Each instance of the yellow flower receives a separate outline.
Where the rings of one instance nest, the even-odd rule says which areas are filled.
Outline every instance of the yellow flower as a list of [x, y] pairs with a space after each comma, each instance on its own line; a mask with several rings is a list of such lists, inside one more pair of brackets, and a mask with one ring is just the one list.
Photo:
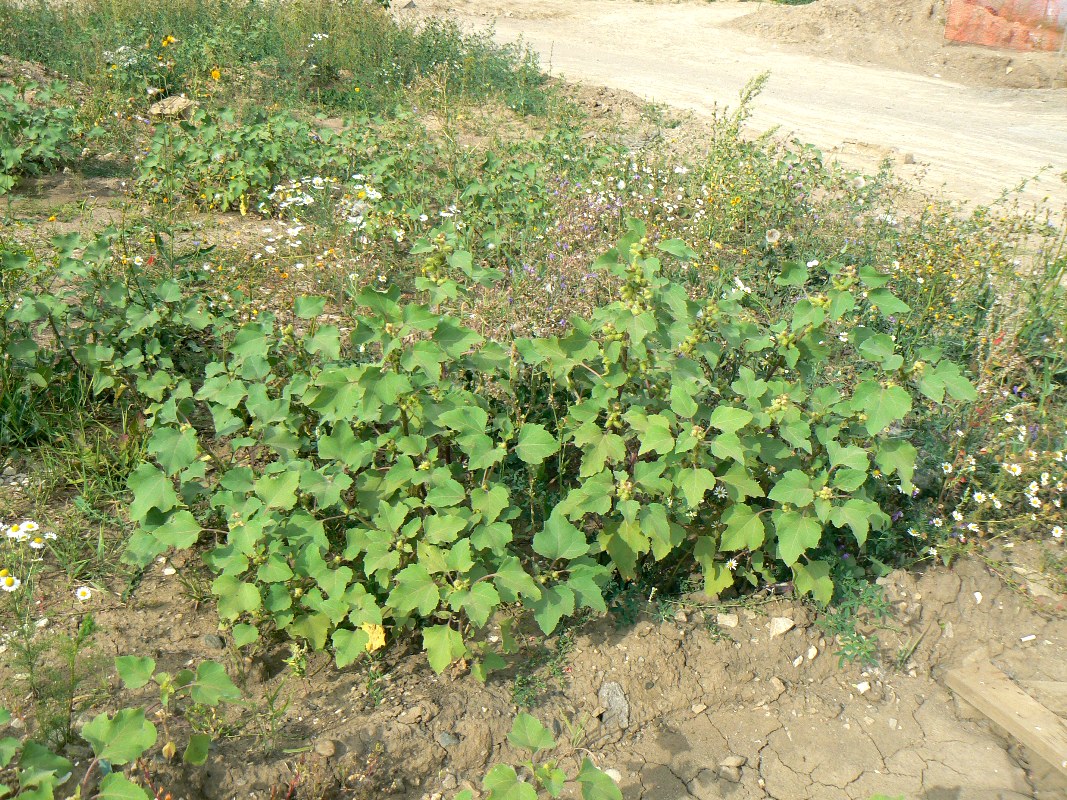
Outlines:
[[376, 652], [386, 645], [385, 630], [383, 626], [372, 623], [363, 623], [360, 629], [368, 634], [368, 641], [365, 646], [366, 652]]
[[212, 79], [216, 81], [220, 80], [221, 76], [221, 71], [217, 66], [212, 69], [210, 74]]
[[172, 35], [166, 35], [161, 41], [161, 46], [165, 48], [171, 44], [175, 43], [177, 40]]

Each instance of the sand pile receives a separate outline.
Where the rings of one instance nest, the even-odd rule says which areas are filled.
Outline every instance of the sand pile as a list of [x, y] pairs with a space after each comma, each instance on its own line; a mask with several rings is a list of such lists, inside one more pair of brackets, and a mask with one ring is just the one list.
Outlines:
[[848, 63], [874, 64], [975, 86], [1026, 88], [1067, 88], [1067, 55], [1060, 53], [1022, 52], [989, 48], [946, 41], [947, 0], [817, 0], [807, 6], [787, 6], [765, 2], [753, 13], [732, 22], [730, 26], [751, 34]]

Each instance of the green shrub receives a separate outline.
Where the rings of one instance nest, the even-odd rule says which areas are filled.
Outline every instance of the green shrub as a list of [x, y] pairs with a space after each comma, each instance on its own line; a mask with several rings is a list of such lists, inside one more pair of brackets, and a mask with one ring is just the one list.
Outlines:
[[68, 96], [68, 86], [55, 81], [47, 88], [30, 83], [20, 88], [10, 84], [0, 85], [0, 196], [12, 189], [20, 176], [42, 174], [53, 170], [74, 158], [79, 150], [74, 142], [75, 130], [75, 115]]
[[[762, 320], [745, 284], [694, 297], [662, 275], [660, 262], [637, 225], [599, 264], [622, 282], [621, 299], [573, 321], [566, 336], [516, 341], [510, 348], [486, 340], [439, 310], [474, 284], [496, 280], [443, 230], [413, 248], [426, 259], [416, 285], [425, 302], [402, 302], [398, 290], [364, 290], [354, 301], [360, 313], [332, 322], [321, 318], [325, 300], [301, 297], [290, 325], [266, 315], [244, 325], [211, 312], [175, 280], [98, 281], [109, 258], [107, 238], [59, 261], [64, 290], [103, 299], [72, 308], [53, 295], [24, 296], [8, 316], [9, 351], [32, 374], [60, 360], [90, 376], [97, 391], [132, 395], [150, 421], [149, 462], [131, 474], [131, 517], [138, 525], [127, 558], [142, 564], [171, 547], [188, 548], [207, 537], [220, 613], [242, 645], [275, 628], [318, 649], [332, 645], [339, 666], [384, 643], [384, 634], [420, 627], [430, 663], [439, 672], [458, 658], [475, 657], [480, 675], [502, 663], [481, 633], [499, 608], [517, 602], [529, 609], [546, 635], [580, 607], [605, 611], [602, 588], [616, 573], [627, 580], [652, 567], [703, 574], [709, 595], [742, 583], [792, 580], [799, 591], [828, 603], [839, 551], [861, 555], [890, 523], [885, 509], [911, 488], [916, 448], [886, 431], [906, 418], [920, 395], [934, 402], [975, 397], [956, 366], [932, 350], [901, 354], [890, 338], [866, 323], [906, 308], [887, 288], [888, 275], [833, 262], [817, 267], [789, 261], [775, 282], [793, 312], [783, 321]], [[695, 254], [673, 239], [655, 248], [683, 261]], [[51, 348], [32, 342], [41, 325], [61, 333]]]

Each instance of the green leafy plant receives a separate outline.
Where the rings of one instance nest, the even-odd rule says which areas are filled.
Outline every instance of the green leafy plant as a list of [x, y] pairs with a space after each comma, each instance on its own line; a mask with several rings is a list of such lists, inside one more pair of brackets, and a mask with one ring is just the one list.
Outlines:
[[[157, 743], [157, 727], [147, 719], [144, 708], [123, 708], [112, 715], [101, 713], [81, 727], [80, 736], [92, 747], [93, 757], [84, 768], [74, 796], [104, 800], [148, 800], [148, 793], [116, 768], [132, 765]], [[163, 757], [172, 758], [177, 750], [167, 727], [176, 703], [181, 700], [212, 707], [237, 700], [241, 695], [221, 666], [212, 662], [203, 662], [196, 670], [184, 669], [177, 673], [155, 672], [155, 660], [130, 656], [115, 659], [119, 675], [129, 689], [140, 689], [152, 681], [159, 690], [159, 713], [154, 715], [161, 721], [167, 741], [162, 747]], [[0, 777], [12, 776], [17, 784], [0, 784], [0, 797], [8, 797], [14, 790], [15, 796], [29, 800], [46, 800], [53, 797], [55, 790], [71, 779], [73, 766], [70, 761], [53, 753], [48, 747], [33, 741], [8, 737], [0, 740]], [[192, 733], [182, 759], [189, 764], [204, 764], [209, 751], [210, 737], [203, 733]], [[8, 711], [0, 709], [0, 725], [6, 725], [11, 717]]]
[[[521, 712], [514, 721], [508, 739], [512, 746], [530, 753], [531, 757], [519, 765], [524, 774], [509, 764], [499, 764], [491, 768], [482, 781], [488, 800], [535, 800], [544, 793], [553, 798], [560, 797], [569, 778], [553, 759], [542, 759], [541, 754], [557, 747], [557, 741], [538, 719]], [[585, 758], [579, 772], [572, 778], [580, 785], [582, 800], [622, 800], [621, 791], [610, 777]], [[473, 792], [465, 790], [455, 796], [455, 800], [472, 800]]]
[[75, 129], [75, 112], [69, 103], [67, 86], [57, 81], [46, 87], [31, 83], [20, 87], [10, 84], [0, 85], [0, 196], [14, 188], [19, 176], [41, 174], [52, 170], [75, 157], [78, 149], [74, 143]]

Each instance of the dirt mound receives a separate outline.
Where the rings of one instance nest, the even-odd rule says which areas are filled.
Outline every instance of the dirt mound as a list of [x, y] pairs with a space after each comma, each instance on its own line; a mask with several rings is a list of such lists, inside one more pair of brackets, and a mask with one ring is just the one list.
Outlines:
[[889, 4], [883, 0], [817, 0], [806, 6], [783, 6], [771, 3], [763, 4], [755, 12], [728, 23], [730, 27], [841, 61], [882, 66], [944, 79], [968, 85], [1013, 88], [1067, 88], [1067, 57], [1061, 53], [1015, 52], [954, 43], [945, 40], [947, 0], [903, 0]]

